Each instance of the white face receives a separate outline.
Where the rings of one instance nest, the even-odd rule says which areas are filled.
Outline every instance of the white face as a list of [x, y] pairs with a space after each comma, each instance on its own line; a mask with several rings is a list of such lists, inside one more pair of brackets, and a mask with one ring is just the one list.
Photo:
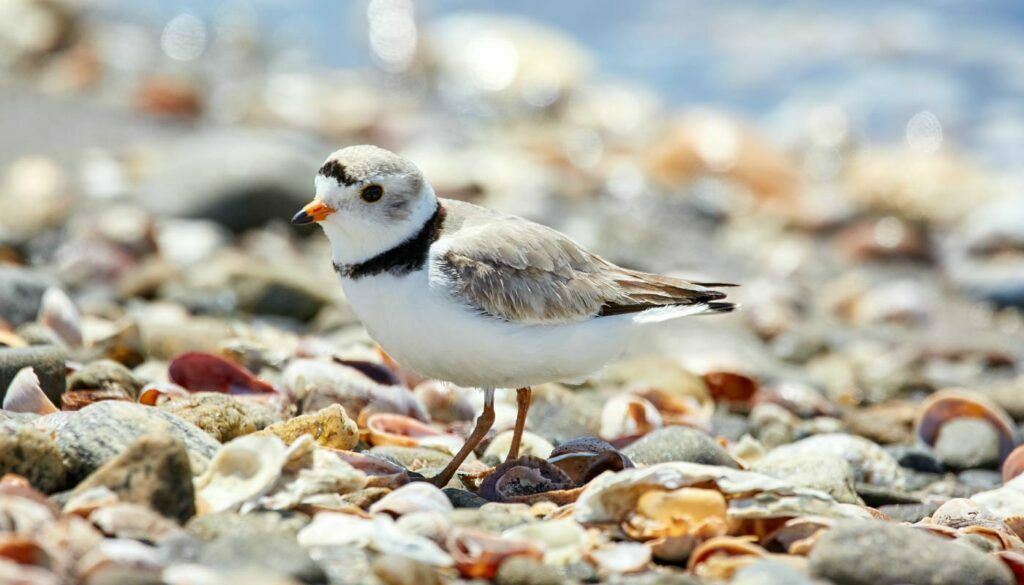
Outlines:
[[382, 174], [346, 186], [334, 178], [321, 175], [315, 177], [316, 199], [334, 211], [318, 222], [331, 242], [334, 262], [344, 264], [361, 262], [390, 249], [416, 234], [433, 214], [437, 204], [434, 194], [428, 183], [418, 175], [402, 174]]

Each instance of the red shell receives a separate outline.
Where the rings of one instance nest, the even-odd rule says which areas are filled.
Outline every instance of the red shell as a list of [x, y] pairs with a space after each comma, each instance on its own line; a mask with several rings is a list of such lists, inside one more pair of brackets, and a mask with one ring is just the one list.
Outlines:
[[216, 392], [232, 394], [275, 393], [275, 387], [255, 376], [251, 372], [224, 358], [211, 354], [199, 352], [191, 352], [180, 355], [169, 364], [169, 376], [171, 381], [193, 392]]

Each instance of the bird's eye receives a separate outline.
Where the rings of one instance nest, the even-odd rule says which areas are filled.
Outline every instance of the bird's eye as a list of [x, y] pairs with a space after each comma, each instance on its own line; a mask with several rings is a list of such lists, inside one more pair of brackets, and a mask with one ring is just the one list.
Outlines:
[[365, 202], [375, 202], [381, 199], [383, 195], [383, 188], [378, 185], [368, 185], [362, 189], [360, 196]]

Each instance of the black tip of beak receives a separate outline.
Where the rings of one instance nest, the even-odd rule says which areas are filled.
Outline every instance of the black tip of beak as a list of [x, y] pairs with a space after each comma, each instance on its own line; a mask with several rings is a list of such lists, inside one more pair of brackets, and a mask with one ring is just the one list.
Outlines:
[[295, 225], [305, 225], [313, 223], [314, 219], [303, 210], [301, 210], [293, 216], [290, 222]]

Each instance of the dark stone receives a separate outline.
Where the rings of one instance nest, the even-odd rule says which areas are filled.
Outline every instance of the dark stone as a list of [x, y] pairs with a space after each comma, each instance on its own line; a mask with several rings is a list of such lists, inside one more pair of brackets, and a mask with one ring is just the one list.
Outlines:
[[886, 449], [897, 460], [901, 467], [920, 472], [938, 474], [944, 473], [945, 469], [944, 465], [931, 452], [924, 447], [899, 445], [886, 447]]
[[[532, 402], [528, 414], [527, 425], [530, 430], [557, 445], [570, 439], [583, 436], [597, 436], [600, 429], [600, 407], [558, 384], [544, 384], [532, 388]], [[565, 415], [572, 412], [572, 416]]]
[[918, 504], [922, 503], [921, 499], [897, 488], [863, 483], [856, 483], [855, 486], [857, 493], [864, 501], [867, 506], [876, 507], [887, 505], [908, 504]]
[[258, 533], [250, 534], [240, 533], [222, 537], [211, 542], [199, 550], [196, 563], [222, 571], [247, 570], [257, 569], [263, 572], [289, 577], [303, 583], [319, 584], [328, 581], [324, 571], [311, 559], [307, 550], [298, 544], [292, 536], [279, 533]]
[[130, 370], [120, 363], [107, 359], [102, 359], [88, 364], [83, 368], [71, 375], [67, 382], [69, 391], [82, 390], [107, 390], [122, 391], [133, 399], [137, 399], [144, 383], [136, 377]]
[[36, 319], [44, 292], [50, 287], [59, 286], [58, 282], [51, 277], [31, 269], [16, 266], [0, 265], [0, 301], [0, 319], [13, 327], [17, 327]]
[[42, 430], [11, 420], [0, 422], [0, 475], [12, 473], [25, 477], [34, 487], [46, 493], [51, 493], [63, 488], [66, 481], [66, 471], [60, 452], [52, 438]]
[[939, 504], [935, 503], [924, 503], [920, 504], [903, 504], [885, 505], [878, 507], [879, 511], [885, 514], [895, 522], [902, 522], [915, 523], [925, 518], [929, 517], [939, 508]]
[[10, 383], [19, 371], [25, 367], [32, 367], [38, 378], [45, 394], [56, 405], [60, 405], [60, 397], [65, 390], [66, 379], [65, 352], [56, 346], [32, 346], [21, 348], [6, 348], [0, 347], [0, 400], [2, 400]]
[[960, 585], [967, 583], [975, 585], [1011, 585], [1016, 582], [1010, 570], [996, 558], [959, 543], [932, 535], [922, 530], [883, 521], [843, 521], [827, 531], [815, 545], [809, 557], [810, 570], [813, 576], [828, 580], [838, 585]]
[[443, 492], [455, 508], [478, 508], [487, 503], [487, 500], [471, 492], [465, 490], [454, 488], [443, 488]]
[[623, 449], [622, 453], [638, 465], [649, 465], [666, 462], [679, 461], [738, 468], [738, 466], [725, 450], [707, 434], [693, 428], [681, 426], [670, 426], [653, 431]]
[[189, 458], [183, 443], [172, 436], [148, 435], [138, 439], [125, 451], [99, 468], [76, 487], [75, 493], [80, 493], [93, 488], [103, 486], [112, 490], [124, 501], [144, 505], [165, 516], [183, 523], [195, 514], [195, 500]]

